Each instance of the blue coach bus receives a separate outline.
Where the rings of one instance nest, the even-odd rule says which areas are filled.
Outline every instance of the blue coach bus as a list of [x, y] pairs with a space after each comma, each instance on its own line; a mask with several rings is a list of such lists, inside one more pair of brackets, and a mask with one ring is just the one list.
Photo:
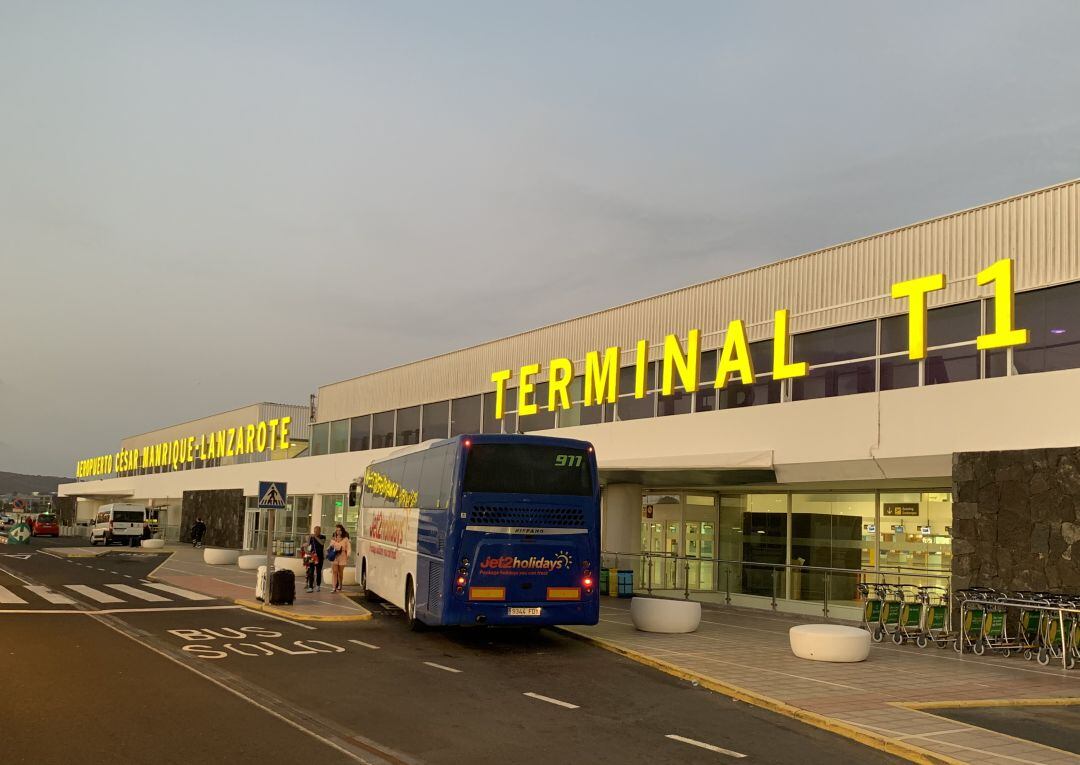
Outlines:
[[356, 564], [358, 577], [369, 596], [381, 598], [403, 609], [411, 628], [427, 625], [519, 625], [596, 624], [599, 613], [597, 574], [600, 566], [599, 487], [595, 456], [591, 444], [569, 439], [522, 435], [471, 435], [421, 444], [370, 465], [350, 488], [349, 506], [359, 505]]

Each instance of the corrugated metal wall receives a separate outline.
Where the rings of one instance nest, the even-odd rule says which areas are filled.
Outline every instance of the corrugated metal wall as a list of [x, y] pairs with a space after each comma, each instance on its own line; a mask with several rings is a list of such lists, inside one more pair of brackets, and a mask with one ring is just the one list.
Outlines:
[[977, 288], [973, 275], [991, 263], [1008, 256], [1017, 259], [1016, 290], [1022, 290], [1080, 279], [1080, 180], [1063, 184], [812, 253], [441, 356], [321, 387], [318, 399], [319, 422], [492, 390], [490, 372], [565, 356], [579, 363], [588, 351], [618, 345], [630, 351], [638, 339], [649, 339], [655, 351], [669, 332], [684, 337], [688, 329], [701, 329], [705, 349], [721, 344], [721, 330], [736, 317], [747, 322], [751, 341], [771, 336], [773, 312], [780, 307], [791, 310], [791, 332], [800, 332], [903, 312], [904, 304], [888, 297], [892, 283], [939, 272], [947, 274], [948, 288], [931, 296], [930, 306], [975, 299], [990, 288]]
[[203, 434], [226, 428], [245, 426], [261, 420], [291, 416], [290, 435], [291, 439], [310, 440], [309, 406], [262, 403], [247, 406], [195, 420], [123, 439], [121, 443], [121, 449], [141, 448], [192, 436], [198, 437]]

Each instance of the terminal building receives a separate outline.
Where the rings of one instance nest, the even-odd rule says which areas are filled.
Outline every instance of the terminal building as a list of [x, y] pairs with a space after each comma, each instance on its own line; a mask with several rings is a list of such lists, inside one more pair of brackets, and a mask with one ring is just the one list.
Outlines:
[[356, 511], [345, 502], [349, 486], [369, 464], [406, 445], [468, 433], [546, 433], [589, 440], [595, 447], [603, 485], [602, 542], [608, 564], [633, 569], [637, 588], [800, 610], [857, 604], [856, 585], [888, 570], [927, 583], [1025, 588], [1080, 588], [1080, 465], [1080, 181], [1071, 181], [420, 361], [320, 386], [311, 406], [260, 404], [124, 440], [117, 452], [79, 462], [79, 481], [61, 486], [60, 495], [78, 500], [78, 518], [87, 519], [106, 501], [136, 502], [159, 510], [164, 534], [182, 537], [194, 512], [222, 515], [220, 544], [255, 548], [264, 544], [266, 521], [255, 507], [258, 480], [287, 481], [290, 507], [277, 517], [275, 538], [300, 538], [312, 524], [356, 526]]

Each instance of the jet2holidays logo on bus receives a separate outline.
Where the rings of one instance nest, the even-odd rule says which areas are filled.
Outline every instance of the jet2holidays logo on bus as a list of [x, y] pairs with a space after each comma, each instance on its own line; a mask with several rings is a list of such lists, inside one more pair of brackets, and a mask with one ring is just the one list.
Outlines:
[[537, 574], [546, 575], [554, 571], [560, 571], [569, 569], [573, 560], [569, 551], [560, 551], [552, 558], [545, 556], [532, 556], [525, 558], [510, 555], [502, 556], [489, 556], [480, 562], [480, 575], [516, 575]]

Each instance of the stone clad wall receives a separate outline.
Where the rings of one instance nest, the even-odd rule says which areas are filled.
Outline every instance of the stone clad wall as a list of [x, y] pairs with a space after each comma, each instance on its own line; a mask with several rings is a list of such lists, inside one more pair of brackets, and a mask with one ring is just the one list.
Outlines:
[[245, 501], [242, 489], [225, 489], [221, 490], [183, 491], [180, 541], [190, 542], [190, 529], [196, 518], [201, 516], [207, 527], [203, 545], [236, 549], [242, 548], [242, 539], [245, 509]]
[[1047, 590], [1080, 593], [1080, 503], [1080, 447], [996, 452], [973, 452], [953, 454], [953, 587], [983, 586], [1009, 590]]

